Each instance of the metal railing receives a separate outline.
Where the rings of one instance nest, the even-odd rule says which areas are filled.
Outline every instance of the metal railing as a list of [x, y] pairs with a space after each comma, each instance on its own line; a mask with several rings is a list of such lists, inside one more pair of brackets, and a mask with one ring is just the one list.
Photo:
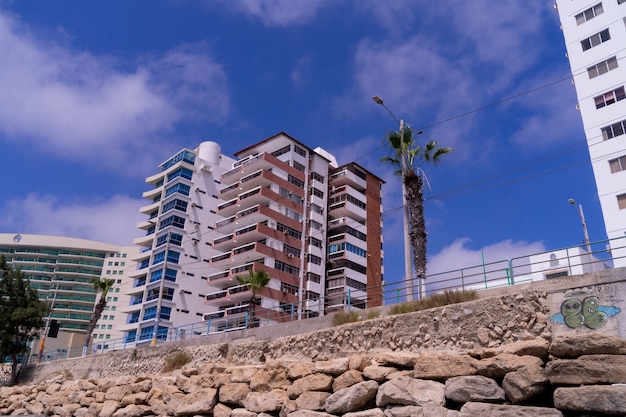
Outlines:
[[[626, 260], [626, 237], [589, 243], [592, 252], [587, 252], [587, 245], [574, 246], [500, 261], [481, 264], [449, 271], [430, 274], [421, 283], [416, 280], [400, 281], [362, 289], [349, 289], [345, 291], [303, 300], [302, 305], [282, 303], [268, 308], [257, 306], [253, 315], [247, 311], [247, 304], [228, 311], [219, 311], [225, 314], [205, 314], [210, 319], [186, 325], [169, 328], [167, 332], [158, 335], [159, 344], [195, 338], [247, 328], [251, 322], [253, 327], [261, 327], [328, 314], [337, 311], [390, 305], [404, 302], [408, 284], [414, 286], [413, 293], [424, 297], [445, 291], [481, 290], [595, 272], [611, 268], [614, 260]], [[94, 339], [91, 354], [96, 354], [150, 345], [151, 338], [140, 339], [139, 334], [129, 338], [104, 340]], [[69, 349], [60, 349], [43, 352], [41, 362], [82, 356], [82, 346]], [[622, 255], [615, 258], [607, 249], [609, 244], [613, 251]], [[37, 355], [33, 355], [30, 363], [34, 363]]]

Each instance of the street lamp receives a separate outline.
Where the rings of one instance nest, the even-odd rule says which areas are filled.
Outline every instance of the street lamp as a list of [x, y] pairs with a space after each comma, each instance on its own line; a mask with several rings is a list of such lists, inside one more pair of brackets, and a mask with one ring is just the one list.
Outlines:
[[[408, 167], [407, 167], [405, 158], [401, 157], [402, 187], [402, 198], [403, 210], [404, 232], [405, 279], [407, 283], [406, 294], [407, 301], [413, 301], [414, 297], [413, 288], [413, 278], [410, 235], [409, 214], [409, 210], [406, 198], [406, 187], [404, 180]], [[373, 101], [382, 106], [399, 125], [400, 133], [400, 137], [402, 137], [405, 127], [403, 119], [399, 120], [384, 103], [380, 97], [376, 95], [372, 97]], [[418, 131], [417, 134], [422, 134], [422, 131]]]
[[[586, 246], [587, 251], [590, 255], [592, 252], [587, 227], [582, 204], [579, 204], [579, 214], [582, 224], [584, 236], [584, 238], [583, 242]], [[576, 203], [575, 200], [570, 198], [569, 200], [568, 198], [568, 203], [574, 207]]]

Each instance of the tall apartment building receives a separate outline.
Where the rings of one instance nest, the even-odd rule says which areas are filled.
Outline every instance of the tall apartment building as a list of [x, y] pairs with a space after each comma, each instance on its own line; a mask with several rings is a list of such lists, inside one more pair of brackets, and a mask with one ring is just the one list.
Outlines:
[[626, 0], [557, 0], [555, 6], [559, 14], [578, 99], [578, 107], [582, 117], [608, 238], [611, 239], [611, 246], [615, 266], [626, 266], [626, 96], [625, 92], [626, 72]]
[[142, 195], [150, 202], [139, 210], [148, 217], [137, 225], [145, 234], [132, 242], [141, 247], [141, 252], [132, 259], [137, 262], [137, 269], [128, 274], [133, 281], [127, 293], [130, 297], [129, 305], [122, 309], [122, 313], [126, 313], [126, 323], [119, 328], [125, 335], [125, 342], [140, 346], [154, 343], [158, 340], [165, 340], [176, 327], [201, 322], [205, 307], [206, 282], [209, 271], [208, 259], [219, 252], [211, 246], [214, 224], [220, 218], [215, 214], [219, 202], [218, 192], [220, 174], [232, 167], [233, 159], [221, 155], [219, 145], [213, 142], [202, 142], [197, 149], [183, 149], [159, 165], [159, 172], [147, 178], [146, 183], [153, 187]]
[[215, 224], [216, 237], [212, 246], [223, 253], [210, 258], [210, 266], [218, 270], [207, 279], [211, 290], [206, 297], [209, 310], [205, 317], [214, 321], [219, 328], [243, 326], [250, 296], [235, 278], [250, 269], [254, 272], [263, 271], [269, 274], [271, 281], [261, 292], [257, 303], [265, 313], [260, 314], [259, 324], [303, 317], [312, 317], [343, 308], [348, 304], [361, 308], [381, 305], [380, 285], [382, 281], [382, 208], [380, 192], [383, 181], [355, 163], [338, 167], [334, 156], [320, 148], [312, 149], [284, 133], [280, 133], [234, 154], [238, 159], [231, 169], [222, 174], [219, 195], [225, 201], [218, 206], [217, 214], [224, 218]]
[[147, 233], [134, 241], [146, 249], [136, 258], [140, 268], [131, 275], [135, 280], [131, 295], [131, 305], [127, 307], [128, 323], [124, 328], [128, 342], [147, 343], [155, 334], [159, 340], [172, 333], [170, 329], [205, 320], [207, 331], [216, 332], [245, 326], [252, 293], [236, 279], [251, 272], [267, 272], [271, 281], [257, 296], [255, 326], [321, 315], [349, 304], [356, 307], [381, 305], [380, 286], [382, 279], [382, 230], [380, 190], [383, 181], [354, 163], [338, 167], [334, 157], [320, 148], [312, 149], [282, 132], [236, 153], [235, 160], [221, 155], [219, 144], [205, 141], [195, 150], [184, 149], [160, 166], [161, 172], [145, 180], [155, 188], [143, 194], [151, 203], [140, 210], [150, 218], [138, 226]]
[[[39, 339], [34, 341], [31, 353], [38, 355], [42, 340], [55, 320], [59, 327], [58, 334], [54, 337], [46, 337], [43, 346], [43, 352], [54, 357], [79, 356], [81, 352], [87, 326], [91, 318], [98, 297], [91, 282], [92, 278], [104, 277], [116, 280], [109, 293], [108, 310], [113, 313], [129, 302], [124, 293], [126, 271], [135, 269], [135, 265], [129, 258], [139, 250], [133, 246], [127, 247], [83, 239], [55, 236], [24, 234], [0, 234], [0, 254], [4, 255], [10, 265], [21, 268], [33, 288], [37, 289], [40, 299], [46, 300], [52, 308], [46, 320], [46, 326]], [[94, 347], [100, 339], [104, 342], [121, 338], [122, 334], [115, 329], [126, 320], [122, 315], [107, 315], [106, 325], [102, 319], [99, 322], [99, 330], [94, 333]], [[109, 261], [112, 265], [117, 262], [115, 268], [108, 266]]]

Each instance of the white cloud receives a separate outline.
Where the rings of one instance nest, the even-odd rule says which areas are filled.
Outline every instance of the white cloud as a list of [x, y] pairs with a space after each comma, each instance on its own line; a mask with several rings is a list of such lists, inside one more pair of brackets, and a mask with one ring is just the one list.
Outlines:
[[502, 279], [507, 277], [508, 260], [533, 254], [545, 252], [546, 248], [543, 242], [534, 242], [516, 241], [509, 239], [489, 245], [479, 249], [470, 248], [471, 241], [469, 238], [459, 238], [444, 248], [438, 253], [428, 256], [428, 277], [429, 289], [453, 287], [464, 282], [465, 284], [482, 282], [486, 276], [488, 280]]
[[0, 209], [3, 214], [0, 218], [0, 228], [9, 233], [26, 233], [69, 236], [122, 245], [132, 245], [133, 239], [139, 236], [140, 232], [136, 227], [137, 223], [146, 217], [138, 211], [140, 206], [146, 202], [141, 199], [135, 199], [125, 196], [117, 195], [106, 199], [92, 200], [88, 201], [77, 199], [70, 201], [61, 201], [57, 196], [30, 194], [24, 197], [12, 199], [6, 202]]
[[325, 0], [318, 0], [314, 1], [304, 0], [222, 0], [220, 3], [251, 18], [260, 20], [264, 25], [282, 27], [306, 23], [315, 17], [319, 9], [329, 2]]
[[290, 74], [290, 79], [292, 84], [296, 89], [301, 88], [309, 83], [312, 76], [311, 73], [311, 66], [313, 62], [313, 56], [310, 54], [306, 54], [297, 60]]
[[142, 158], [155, 160], [151, 152], [158, 148], [155, 143], [166, 139], [165, 135], [178, 123], [203, 116], [214, 122], [227, 115], [229, 104], [226, 76], [222, 68], [208, 57], [204, 47], [183, 47], [171, 51], [164, 56], [143, 60], [143, 65], [130, 70], [122, 70], [115, 60], [77, 51], [33, 35], [20, 21], [0, 11], [0, 48], [3, 52], [0, 77], [0, 132], [6, 139], [37, 144], [34, 149], [67, 159], [97, 161], [100, 166], [137, 167], [143, 164], [137, 160], [138, 150], [143, 150]]

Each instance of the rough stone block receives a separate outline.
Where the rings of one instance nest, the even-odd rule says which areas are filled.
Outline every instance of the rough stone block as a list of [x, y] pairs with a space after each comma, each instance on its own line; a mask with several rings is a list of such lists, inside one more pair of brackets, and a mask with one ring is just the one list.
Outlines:
[[575, 358], [584, 355], [609, 354], [620, 355], [626, 355], [626, 340], [613, 336], [609, 336], [594, 332], [581, 334], [577, 333], [562, 335], [555, 337], [550, 347], [550, 354], [559, 358]]
[[532, 407], [509, 405], [504, 405], [474, 402], [469, 402], [464, 404], [459, 413], [458, 417], [537, 417], [563, 417], [563, 413], [557, 409], [540, 407]]
[[475, 401], [484, 402], [500, 402], [505, 400], [505, 392], [494, 380], [483, 376], [476, 375], [472, 376], [462, 376], [450, 378], [446, 381], [444, 391], [446, 399], [460, 403]]
[[546, 365], [545, 374], [552, 384], [561, 385], [580, 385], [622, 383], [626, 382], [626, 355], [590, 355], [588, 356], [582, 356], [577, 359], [562, 359], [551, 361]]
[[554, 403], [555, 407], [561, 410], [598, 413], [623, 416], [626, 415], [626, 386], [585, 386], [583, 387], [565, 387], [557, 388], [554, 393]]
[[357, 411], [365, 407], [369, 404], [373, 404], [379, 387], [379, 384], [375, 381], [365, 381], [341, 390], [333, 394], [326, 400], [325, 407], [327, 412], [333, 414], [342, 414], [354, 411]]
[[428, 404], [432, 405], [441, 406], [444, 404], [444, 384], [435, 381], [421, 380], [408, 377], [400, 377], [389, 381], [381, 385], [376, 396], [376, 406], [383, 407], [389, 405], [424, 405]]

